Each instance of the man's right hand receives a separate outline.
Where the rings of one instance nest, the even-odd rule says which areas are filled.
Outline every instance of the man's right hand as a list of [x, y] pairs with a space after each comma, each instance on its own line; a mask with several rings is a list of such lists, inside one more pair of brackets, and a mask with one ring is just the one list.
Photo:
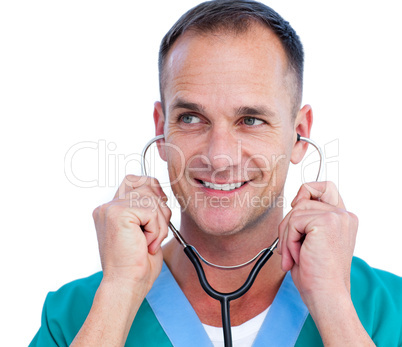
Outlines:
[[167, 198], [157, 180], [152, 177], [128, 175], [124, 179], [112, 201], [96, 208], [93, 213], [96, 228], [103, 273], [103, 281], [116, 281], [120, 284], [143, 284], [145, 291], [149, 291], [161, 270], [163, 257], [162, 258], [161, 244], [168, 233], [168, 225], [171, 215], [171, 211], [166, 204]]
[[135, 316], [144, 299], [161, 271], [163, 259], [161, 244], [168, 233], [168, 225], [171, 215], [171, 211], [166, 205], [167, 198], [156, 179], [130, 175], [125, 177], [113, 200], [96, 208], [93, 213], [96, 228], [103, 271], [103, 278], [95, 296], [91, 310], [84, 324], [74, 340], [72, 346], [123, 346]]

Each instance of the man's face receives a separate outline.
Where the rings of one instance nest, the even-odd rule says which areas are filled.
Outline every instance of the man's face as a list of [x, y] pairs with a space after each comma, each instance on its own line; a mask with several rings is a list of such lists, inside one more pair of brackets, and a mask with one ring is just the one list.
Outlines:
[[162, 151], [162, 156], [167, 162], [173, 190], [183, 208], [182, 223], [215, 235], [232, 234], [264, 222], [272, 211], [282, 211], [280, 204], [289, 162], [296, 136], [292, 111], [294, 107], [291, 86], [293, 76], [288, 70], [287, 58], [279, 40], [269, 30], [255, 24], [246, 33], [238, 35], [226, 34], [200, 34], [188, 32], [178, 39], [167, 56], [165, 67], [165, 85], [164, 89], [165, 109], [164, 116], [160, 104], [156, 105], [155, 118], [158, 130], [163, 128], [166, 143], [171, 144]]

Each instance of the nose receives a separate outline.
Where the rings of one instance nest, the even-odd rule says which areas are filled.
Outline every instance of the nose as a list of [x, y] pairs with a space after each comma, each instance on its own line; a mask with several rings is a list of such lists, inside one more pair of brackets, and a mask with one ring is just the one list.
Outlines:
[[234, 167], [240, 164], [241, 158], [241, 142], [229, 130], [216, 127], [210, 130], [206, 152], [206, 158], [209, 163], [204, 163], [211, 165], [213, 170], [223, 171], [231, 167]]

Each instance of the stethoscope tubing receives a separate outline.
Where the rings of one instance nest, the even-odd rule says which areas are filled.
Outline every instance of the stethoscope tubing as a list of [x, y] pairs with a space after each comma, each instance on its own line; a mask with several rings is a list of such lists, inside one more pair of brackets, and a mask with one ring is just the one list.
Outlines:
[[[196, 271], [200, 284], [205, 292], [210, 296], [220, 302], [221, 306], [222, 328], [223, 328], [224, 344], [225, 347], [232, 347], [232, 339], [230, 317], [230, 302], [243, 296], [251, 287], [261, 269], [273, 254], [277, 246], [279, 239], [277, 238], [270, 247], [262, 251], [249, 261], [243, 264], [231, 266], [223, 266], [214, 264], [207, 261], [199, 254], [195, 247], [186, 243], [179, 231], [169, 221], [169, 227], [178, 241], [183, 246], [184, 252], [192, 263]], [[208, 265], [223, 269], [235, 269], [249, 264], [259, 258], [256, 262], [243, 285], [236, 290], [229, 293], [223, 293], [216, 290], [210, 285], [207, 279], [203, 268], [200, 259]], [[298, 133], [297, 141], [304, 141], [314, 146], [320, 155], [320, 164], [316, 181], [320, 179], [324, 158], [323, 153], [319, 145], [309, 138], [301, 137]], [[164, 135], [158, 135], [149, 141], [144, 147], [141, 158], [141, 163], [142, 175], [147, 175], [145, 164], [145, 156], [147, 151], [151, 144], [160, 139], [164, 138]]]
[[258, 274], [261, 269], [273, 254], [273, 252], [277, 245], [278, 241], [277, 238], [270, 248], [266, 249], [261, 255], [253, 267], [243, 285], [236, 290], [228, 293], [219, 292], [210, 285], [207, 279], [201, 263], [192, 246], [188, 245], [184, 248], [184, 252], [190, 260], [195, 268], [200, 283], [205, 292], [210, 296], [220, 302], [221, 306], [221, 312], [224, 341], [225, 347], [232, 347], [232, 340], [230, 316], [230, 301], [234, 300], [244, 295], [252, 286]]

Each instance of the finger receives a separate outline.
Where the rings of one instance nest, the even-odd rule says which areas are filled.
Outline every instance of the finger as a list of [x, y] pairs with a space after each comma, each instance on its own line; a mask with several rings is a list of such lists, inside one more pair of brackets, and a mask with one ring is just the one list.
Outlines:
[[151, 205], [155, 209], [159, 209], [164, 217], [166, 223], [169, 223], [172, 214], [171, 210], [167, 204], [167, 197], [159, 186], [159, 191], [156, 187], [152, 188], [149, 186], [144, 186], [135, 190], [134, 190], [132, 194], [138, 193], [140, 197], [140, 201], [144, 201], [144, 202], [148, 201], [147, 205]]
[[[316, 232], [325, 225], [332, 225], [331, 218], [337, 218], [337, 214], [331, 212], [324, 215], [323, 216], [322, 211], [309, 211], [309, 213], [293, 213], [289, 220], [288, 227], [288, 233], [286, 241], [287, 241], [286, 246], [296, 264], [300, 265], [300, 256], [301, 248], [305, 238], [308, 238], [310, 234], [316, 233], [321, 240], [330, 236], [334, 237], [336, 235], [325, 233], [323, 229], [319, 232]], [[318, 224], [318, 218], [325, 218], [322, 220]]]
[[303, 242], [307, 234], [306, 225], [308, 223], [313, 219], [317, 217], [315, 214], [307, 215], [306, 214], [298, 216], [292, 215], [289, 221], [288, 228], [288, 233], [286, 241], [286, 245], [284, 245], [287, 249], [290, 255], [294, 262], [298, 265], [300, 264], [300, 253]]
[[167, 204], [168, 199], [167, 197], [161, 188], [159, 187], [160, 188], [158, 192], [154, 192], [157, 194], [159, 194], [156, 202], [164, 217], [166, 223], [170, 223], [169, 222], [171, 218], [172, 212], [168, 205]]
[[153, 177], [149, 177], [148, 185], [156, 195], [162, 197], [166, 202], [168, 199], [162, 188], [160, 183], [157, 179]]
[[284, 238], [285, 230], [287, 226], [287, 224], [285, 221], [285, 220], [287, 216], [285, 216], [285, 217], [279, 225], [278, 228], [278, 239], [279, 239], [277, 247], [277, 251], [281, 256], [282, 254], [282, 242]]
[[169, 218], [164, 215], [170, 213], [170, 209], [161, 205], [160, 199], [155, 196], [142, 196], [140, 201], [138, 202], [140, 206], [133, 211], [134, 214], [138, 216], [140, 222], [146, 239], [149, 253], [156, 254], [160, 247], [162, 242], [166, 237], [168, 233], [168, 224]]
[[302, 185], [293, 201], [291, 205], [292, 207], [297, 204], [298, 201], [302, 199], [313, 200], [318, 200], [337, 207], [345, 208], [344, 204], [334, 183], [332, 182], [310, 182]]
[[288, 222], [291, 214], [293, 211], [292, 209], [284, 218], [278, 227], [278, 236], [279, 240], [277, 248], [278, 249], [278, 253], [282, 255], [282, 246], [286, 237], [286, 235], [285, 234], [288, 226]]
[[152, 199], [154, 205], [159, 205], [162, 209], [163, 215], [165, 216], [166, 222], [169, 222], [171, 217], [171, 211], [167, 204], [168, 198], [161, 187], [159, 181], [155, 178], [151, 177], [147, 177], [146, 183], [140, 186], [134, 187], [134, 191], [141, 195], [156, 195]]
[[[163, 207], [163, 213], [168, 221], [170, 220], [171, 212], [167, 204], [168, 199], [166, 195], [163, 191], [157, 179], [151, 177], [130, 175], [125, 178], [115, 195], [114, 200], [128, 200], [130, 203], [130, 207], [134, 206], [143, 207], [152, 203], [154, 205], [158, 204]], [[132, 184], [129, 182], [136, 182]]]
[[[168, 230], [167, 226], [170, 219], [171, 212], [165, 203], [161, 202], [161, 197], [157, 197], [151, 192], [151, 188], [147, 186], [144, 186], [136, 190], [126, 193], [124, 201], [123, 199], [113, 203], [119, 205], [123, 204], [125, 205], [129, 204], [130, 213], [132, 218], [131, 222], [140, 226], [145, 237], [149, 252], [155, 254], [158, 250], [164, 238], [167, 236]], [[146, 195], [144, 191], [148, 192]]]
[[278, 248], [282, 247], [281, 246], [281, 241], [283, 238], [286, 228], [288, 227], [289, 221], [292, 216], [307, 215], [317, 215], [324, 212], [332, 212], [334, 209], [334, 207], [326, 204], [323, 204], [317, 201], [307, 200], [300, 200], [297, 204], [284, 218], [280, 224], [278, 228], [279, 240]]
[[158, 252], [161, 247], [163, 240], [167, 237], [168, 233], [168, 225], [162, 212], [160, 210], [158, 213], [159, 229], [159, 233], [155, 239], [149, 244], [148, 249], [149, 253], [154, 254]]
[[294, 205], [292, 210], [290, 211], [293, 213], [306, 213], [312, 210], [316, 211], [317, 213], [328, 212], [341, 211], [345, 211], [344, 209], [336, 207], [327, 203], [325, 203], [321, 201], [314, 200], [300, 199]]
[[159, 236], [160, 228], [158, 215], [157, 211], [153, 212], [150, 210], [145, 209], [139, 210], [138, 209], [134, 211], [130, 211], [132, 218], [131, 223], [137, 224], [140, 226], [146, 240], [147, 247], [154, 241]]
[[123, 180], [118, 189], [113, 199], [124, 199], [127, 193], [131, 191], [136, 188], [140, 187], [146, 184], [146, 183], [149, 178], [146, 176], [127, 175]]
[[292, 257], [286, 245], [287, 244], [288, 232], [288, 225], [289, 219], [293, 211], [293, 210], [288, 213], [280, 224], [278, 230], [279, 243], [278, 246], [278, 253], [282, 256], [281, 261], [281, 266], [283, 271], [286, 272], [292, 269], [294, 262]]
[[[280, 248], [279, 252], [282, 256], [282, 271], [290, 271], [295, 263], [299, 265], [301, 246], [307, 233], [306, 228], [310, 228], [310, 222], [322, 214], [322, 209], [310, 209], [308, 210], [292, 209], [285, 217], [279, 226], [279, 243], [278, 248]], [[316, 202], [314, 203], [321, 204]]]
[[293, 268], [294, 264], [294, 260], [287, 246], [288, 232], [288, 228], [287, 226], [284, 230], [281, 243], [281, 252], [280, 252], [282, 256], [281, 263], [282, 270], [285, 272], [289, 271]]

